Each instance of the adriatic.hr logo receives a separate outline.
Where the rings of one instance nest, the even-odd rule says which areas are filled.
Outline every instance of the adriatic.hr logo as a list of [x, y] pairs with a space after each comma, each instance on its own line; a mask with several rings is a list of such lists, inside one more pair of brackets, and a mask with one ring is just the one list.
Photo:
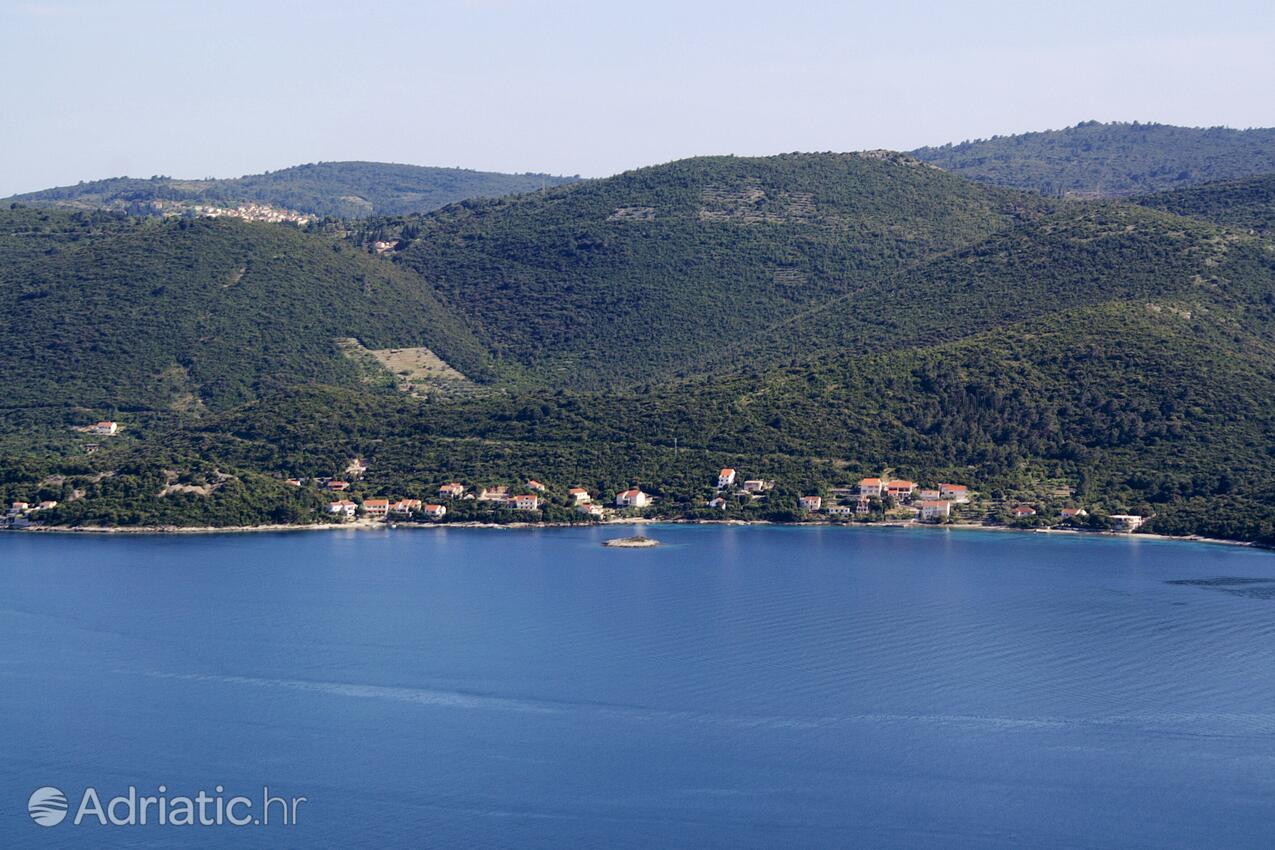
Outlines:
[[306, 797], [284, 797], [272, 795], [268, 786], [263, 787], [259, 797], [227, 796], [223, 785], [217, 784], [213, 795], [202, 789], [191, 795], [170, 793], [166, 785], [157, 785], [155, 794], [139, 795], [137, 787], [129, 785], [125, 793], [110, 797], [101, 795], [95, 787], [85, 788], [74, 811], [62, 789], [51, 786], [39, 787], [28, 798], [28, 812], [33, 822], [42, 827], [56, 827], [70, 816], [72, 825], [78, 826], [86, 822], [102, 826], [158, 825], [163, 826], [268, 826], [273, 823], [288, 826], [296, 825], [300, 803], [308, 801]]
[[58, 825], [65, 819], [68, 809], [67, 799], [61, 790], [54, 787], [46, 786], [35, 790], [30, 796], [28, 803], [28, 811], [33, 821], [41, 826], [50, 827]]

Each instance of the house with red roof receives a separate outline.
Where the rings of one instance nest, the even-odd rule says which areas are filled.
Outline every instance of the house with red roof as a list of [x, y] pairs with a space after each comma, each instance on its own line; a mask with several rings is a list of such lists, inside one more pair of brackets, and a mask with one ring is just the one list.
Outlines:
[[882, 496], [884, 491], [884, 483], [881, 478], [874, 477], [862, 478], [858, 485], [858, 491], [860, 496], [877, 497]]
[[896, 499], [903, 499], [909, 497], [918, 486], [915, 482], [908, 480], [893, 480], [885, 483], [885, 489], [887, 494]]
[[652, 499], [650, 495], [645, 493], [639, 488], [631, 488], [617, 493], [615, 500], [616, 507], [637, 508], [642, 508], [647, 506], [651, 503]]

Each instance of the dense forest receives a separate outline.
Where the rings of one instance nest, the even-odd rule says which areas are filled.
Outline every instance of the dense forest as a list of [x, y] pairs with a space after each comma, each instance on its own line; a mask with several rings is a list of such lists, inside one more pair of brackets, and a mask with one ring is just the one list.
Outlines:
[[[425, 216], [375, 218], [363, 229], [305, 232], [291, 226], [14, 209], [0, 216], [0, 293], [14, 308], [0, 329], [10, 390], [0, 411], [0, 497], [61, 501], [46, 520], [66, 524], [211, 525], [323, 521], [321, 490], [286, 485], [287, 477], [339, 476], [355, 456], [370, 466], [351, 495], [429, 498], [446, 479], [477, 486], [536, 478], [551, 486], [542, 518], [572, 520], [564, 490], [580, 484], [603, 496], [636, 484], [658, 497], [657, 511], [674, 516], [723, 516], [704, 508], [721, 465], [778, 482], [765, 501], [729, 504], [726, 517], [796, 519], [798, 493], [821, 492], [882, 470], [923, 481], [964, 480], [984, 494], [989, 517], [1022, 500], [1051, 516], [1064, 504], [1154, 516], [1150, 529], [1275, 542], [1275, 245], [1261, 225], [1263, 181], [1218, 184], [1135, 199], [1059, 202], [973, 183], [898, 154], [696, 159], [511, 199], [468, 201]], [[474, 390], [462, 395], [410, 392], [383, 367], [350, 357], [337, 342], [350, 337], [367, 349], [425, 346], [471, 379]], [[125, 430], [89, 456], [73, 425], [117, 418]], [[511, 512], [458, 504], [452, 518], [509, 521]], [[396, 250], [380, 256], [365, 247], [371, 232], [395, 234]]]
[[335, 339], [356, 338], [369, 348], [424, 345], [477, 381], [493, 377], [493, 362], [463, 322], [447, 310], [417, 277], [339, 242], [317, 238], [283, 225], [256, 225], [229, 219], [172, 220], [19, 208], [0, 210], [0, 290], [8, 307], [0, 317], [0, 367], [6, 377], [0, 415], [10, 428], [34, 428], [41, 423], [68, 424], [129, 413], [138, 424], [235, 406], [274, 388], [310, 382], [351, 385], [362, 382], [358, 366], [339, 350]]
[[461, 204], [413, 221], [395, 261], [425, 277], [452, 308], [473, 318], [483, 339], [497, 355], [545, 375], [555, 386], [593, 386], [651, 380], [689, 369], [774, 324], [834, 298], [880, 282], [936, 254], [965, 247], [1045, 208], [1037, 198], [977, 186], [900, 155], [811, 154], [760, 158], [697, 158], [565, 187], [544, 194]]
[[1038, 192], [1050, 196], [1121, 196], [1179, 188], [1198, 183], [1258, 175], [1275, 172], [1275, 129], [1190, 128], [1150, 123], [1104, 123], [1089, 121], [1064, 129], [997, 137], [917, 149], [911, 154], [951, 172], [981, 182]]
[[4, 201], [36, 205], [54, 205], [85, 209], [108, 209], [143, 214], [154, 211], [151, 202], [160, 201], [227, 206], [245, 202], [254, 202], [321, 217], [353, 218], [427, 212], [461, 200], [528, 192], [572, 182], [576, 178], [539, 174], [507, 174], [459, 169], [355, 161], [314, 163], [239, 178], [191, 180], [157, 176], [146, 179], [122, 177], [16, 195]]
[[1147, 207], [1164, 210], [1179, 215], [1200, 218], [1214, 223], [1265, 235], [1275, 234], [1275, 174], [1224, 181], [1146, 195], [1133, 199], [1137, 203]]

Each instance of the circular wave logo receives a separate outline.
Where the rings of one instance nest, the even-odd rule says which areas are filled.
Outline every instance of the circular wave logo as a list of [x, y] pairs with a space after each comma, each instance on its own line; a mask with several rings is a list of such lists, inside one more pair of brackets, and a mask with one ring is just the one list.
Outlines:
[[36, 824], [45, 827], [52, 827], [61, 823], [66, 817], [68, 810], [68, 805], [66, 797], [60, 789], [47, 786], [38, 789], [31, 794], [28, 803], [29, 814]]

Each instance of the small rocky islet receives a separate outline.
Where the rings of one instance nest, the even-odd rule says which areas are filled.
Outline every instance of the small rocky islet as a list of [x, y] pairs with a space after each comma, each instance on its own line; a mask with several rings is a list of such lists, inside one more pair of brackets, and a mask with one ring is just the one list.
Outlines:
[[652, 548], [660, 545], [659, 541], [648, 537], [639, 535], [621, 538], [614, 538], [603, 541], [603, 545], [610, 548]]

